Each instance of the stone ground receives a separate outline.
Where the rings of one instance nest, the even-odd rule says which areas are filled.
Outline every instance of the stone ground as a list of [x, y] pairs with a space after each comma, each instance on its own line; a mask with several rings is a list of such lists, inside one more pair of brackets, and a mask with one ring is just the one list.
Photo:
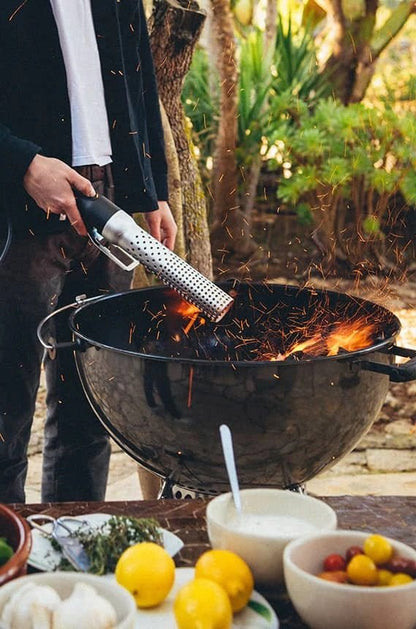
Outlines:
[[[307, 492], [319, 495], [343, 495], [347, 494], [364, 495], [416, 495], [416, 381], [408, 383], [391, 384], [388, 395], [379, 417], [370, 430], [353, 451], [330, 469], [325, 471], [307, 483]], [[382, 304], [394, 312], [402, 322], [402, 330], [396, 344], [416, 349], [416, 281], [387, 286], [383, 281], [373, 279], [357, 287], [345, 280], [334, 280], [330, 287], [337, 291], [353, 293]], [[106, 500], [140, 500], [142, 496], [137, 473], [137, 464], [114, 444]], [[28, 503], [40, 503], [40, 489], [42, 450], [42, 426], [45, 409], [44, 400], [44, 386], [42, 382], [39, 392], [35, 418], [29, 450], [29, 469], [26, 487], [26, 499]], [[277, 282], [288, 283], [285, 278], [275, 278]], [[319, 280], [313, 282], [319, 288]]]

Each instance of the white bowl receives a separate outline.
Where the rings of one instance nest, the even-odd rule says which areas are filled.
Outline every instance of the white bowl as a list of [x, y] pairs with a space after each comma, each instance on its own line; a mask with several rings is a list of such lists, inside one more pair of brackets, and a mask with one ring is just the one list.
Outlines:
[[[370, 533], [359, 531], [339, 530], [304, 537], [293, 541], [285, 547], [283, 556], [285, 581], [288, 594], [298, 614], [312, 629], [413, 629], [416, 625], [416, 580], [406, 585], [390, 587], [375, 587], [329, 582], [317, 576], [322, 570], [323, 559], [329, 554], [336, 553], [343, 555], [350, 546], [361, 546]], [[416, 560], [416, 549], [387, 537], [398, 555]]]
[[328, 529], [336, 529], [337, 519], [335, 511], [321, 500], [288, 490], [260, 488], [260, 489], [241, 489], [242, 513], [238, 514], [235, 508], [231, 493], [222, 494], [209, 501], [206, 512], [208, 536], [212, 547], [231, 550], [238, 554], [245, 560], [252, 570], [256, 585], [272, 588], [283, 581], [283, 566], [282, 561], [283, 549], [289, 541], [307, 533]]
[[67, 598], [71, 593], [76, 583], [81, 582], [91, 585], [96, 591], [101, 596], [108, 600], [113, 607], [116, 613], [117, 621], [116, 629], [134, 629], [137, 615], [137, 608], [133, 596], [124, 588], [117, 583], [112, 579], [95, 575], [72, 572], [49, 572], [32, 574], [15, 579], [6, 584], [0, 588], [0, 618], [2, 614], [3, 608], [8, 601], [11, 595], [26, 583], [32, 583], [35, 585], [47, 585], [53, 588], [59, 595], [61, 599]]

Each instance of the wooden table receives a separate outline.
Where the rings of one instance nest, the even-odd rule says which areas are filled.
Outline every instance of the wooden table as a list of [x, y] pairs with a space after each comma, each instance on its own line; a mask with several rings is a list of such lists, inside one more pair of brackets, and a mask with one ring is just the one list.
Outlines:
[[[98, 512], [118, 515], [122, 514], [140, 517], [155, 517], [163, 527], [178, 535], [184, 542], [184, 547], [175, 558], [177, 566], [193, 566], [200, 554], [209, 547], [209, 543], [206, 529], [205, 512], [207, 500], [168, 500], [146, 501], [64, 503], [46, 504], [12, 505], [15, 510], [25, 517], [34, 513], [48, 514], [56, 517], [60, 515], [79, 515]], [[338, 528], [358, 529], [387, 535], [416, 548], [416, 496], [403, 497], [395, 496], [339, 496], [321, 498], [336, 510], [338, 518]], [[301, 621], [294, 610], [283, 588], [277, 592], [261, 591], [273, 606], [279, 618], [281, 629], [305, 629], [305, 625]]]

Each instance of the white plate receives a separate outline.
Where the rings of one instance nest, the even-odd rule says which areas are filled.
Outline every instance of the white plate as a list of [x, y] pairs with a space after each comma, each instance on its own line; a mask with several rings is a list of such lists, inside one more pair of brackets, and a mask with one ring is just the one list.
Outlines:
[[[148, 609], [138, 609], [137, 614], [136, 629], [178, 629], [173, 614], [173, 604], [176, 594], [181, 586], [190, 581], [194, 578], [194, 568], [177, 568], [175, 572], [175, 582], [171, 591], [168, 596], [162, 604], [154, 608]], [[266, 599], [257, 592], [253, 591], [248, 604], [243, 610], [234, 615], [233, 620], [232, 629], [279, 629], [279, 621], [275, 612]], [[114, 575], [108, 575], [103, 578], [115, 578]]]
[[[62, 558], [62, 554], [53, 548], [50, 539], [37, 529], [32, 529], [32, 549], [27, 563], [34, 568], [43, 571], [53, 571], [57, 569]], [[172, 557], [184, 546], [183, 542], [175, 535], [169, 531], [161, 529], [164, 547]], [[112, 516], [108, 514], [96, 513], [72, 518], [81, 522], [85, 522], [92, 527], [99, 527], [106, 523]], [[42, 527], [46, 533], [51, 532], [51, 524], [45, 523]], [[75, 530], [78, 526], [74, 521], [73, 526]], [[72, 525], [69, 521], [68, 526]]]

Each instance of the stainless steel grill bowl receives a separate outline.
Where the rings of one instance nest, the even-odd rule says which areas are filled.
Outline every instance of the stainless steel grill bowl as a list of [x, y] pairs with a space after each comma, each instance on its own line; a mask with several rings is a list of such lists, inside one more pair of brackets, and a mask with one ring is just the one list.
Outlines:
[[[170, 305], [174, 297], [168, 288], [158, 287], [105, 296], [79, 306], [67, 320], [74, 336], [75, 358], [85, 392], [98, 417], [121, 448], [144, 466], [170, 482], [200, 493], [217, 493], [229, 489], [218, 432], [219, 425], [226, 422], [232, 430], [241, 487], [289, 487], [302, 484], [349, 452], [369, 429], [376, 418], [386, 397], [390, 380], [416, 379], [415, 351], [394, 347], [394, 340], [400, 330], [400, 323], [393, 313], [371, 302], [339, 293], [272, 284], [242, 285], [237, 286], [234, 308], [220, 324], [207, 322], [184, 333], [184, 321]], [[289, 334], [294, 314], [306, 323], [321, 309], [326, 313], [321, 322], [326, 327], [342, 315], [347, 320], [361, 315], [376, 323], [373, 345], [362, 350], [317, 358], [298, 357], [283, 361], [255, 360], [246, 348], [267, 332], [271, 316], [282, 323], [282, 340]], [[240, 353], [230, 341], [230, 332], [237, 326], [244, 338]], [[394, 354], [404, 354], [413, 358], [402, 367], [393, 365]]]

